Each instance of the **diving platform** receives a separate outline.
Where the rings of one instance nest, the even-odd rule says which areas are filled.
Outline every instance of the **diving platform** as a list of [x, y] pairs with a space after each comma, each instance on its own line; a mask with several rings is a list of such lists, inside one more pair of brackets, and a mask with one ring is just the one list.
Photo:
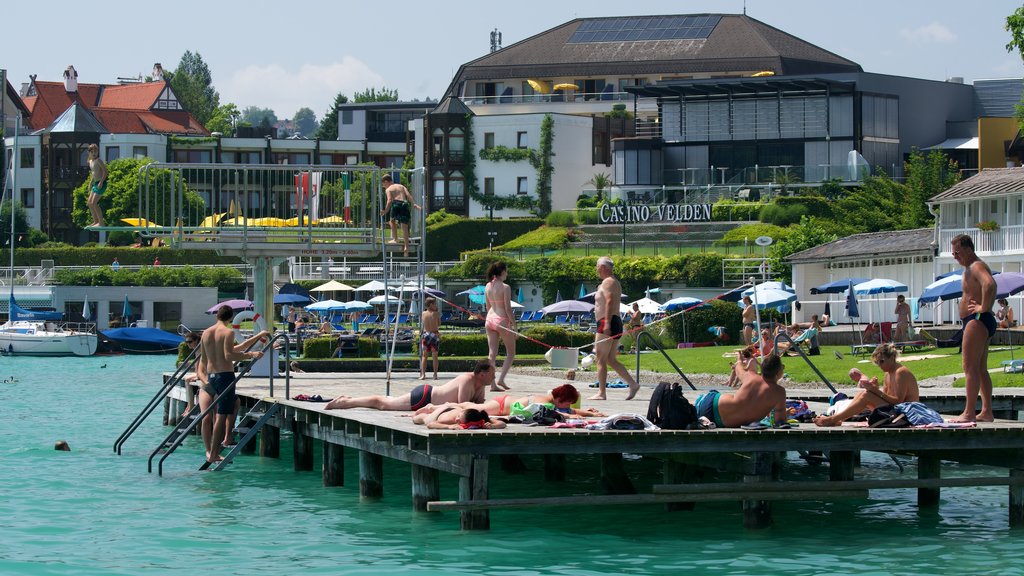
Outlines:
[[[940, 506], [940, 491], [1004, 485], [1008, 491], [1008, 524], [1024, 527], [1024, 422], [1017, 420], [1024, 407], [1024, 392], [1004, 388], [995, 394], [1001, 419], [964, 429], [916, 428], [887, 429], [847, 426], [820, 428], [808, 423], [791, 429], [642, 430], [600, 430], [536, 427], [512, 424], [501, 430], [434, 430], [412, 423], [408, 412], [387, 412], [364, 409], [324, 410], [324, 404], [290, 399], [300, 394], [324, 396], [405, 393], [420, 383], [415, 373], [397, 373], [386, 384], [383, 375], [371, 373], [291, 374], [288, 392], [282, 390], [279, 378], [276, 397], [268, 398], [268, 380], [247, 377], [238, 384], [243, 413], [259, 403], [273, 402], [281, 406], [260, 431], [259, 456], [281, 457], [281, 432], [291, 434], [294, 470], [313, 471], [316, 445], [323, 453], [322, 479], [325, 486], [353, 486], [353, 497], [381, 497], [386, 489], [382, 472], [385, 459], [410, 466], [412, 508], [418, 512], [457, 512], [462, 529], [488, 529], [491, 509], [650, 505], [653, 516], [694, 508], [704, 502], [732, 501], [742, 505], [744, 526], [757, 529], [772, 525], [772, 502], [870, 499], [870, 490], [914, 489], [920, 508]], [[856, 466], [862, 451], [879, 452], [915, 460], [917, 465], [898, 476], [871, 477], [875, 469]], [[610, 389], [607, 402], [584, 401], [584, 407], [595, 407], [609, 414], [646, 412], [650, 388], [642, 389], [639, 401], [623, 401], [625, 390]], [[491, 474], [530, 474], [535, 491], [528, 499], [497, 493]], [[513, 375], [508, 380], [513, 398], [548, 390], [564, 379]], [[924, 390], [922, 400], [941, 409], [962, 408], [963, 390]], [[582, 466], [581, 474], [589, 477], [586, 461], [600, 467], [592, 491], [581, 494], [577, 485], [562, 482]], [[166, 397], [164, 412], [171, 426], [184, 405], [184, 390], [178, 386]], [[441, 471], [457, 480], [457, 499], [443, 501], [440, 495]], [[826, 395], [821, 391], [790, 390], [790, 398], [807, 398], [820, 413]], [[785, 459], [785, 452], [818, 451], [825, 455], [817, 462]], [[357, 451], [357, 470], [346, 470], [345, 451]], [[822, 460], [829, 467], [815, 474], [804, 469], [821, 466]], [[715, 470], [713, 481], [702, 481], [705, 470]], [[182, 463], [180, 453], [174, 466], [192, 466], [198, 462]], [[950, 462], [983, 466], [946, 466]], [[578, 388], [585, 398], [590, 392], [585, 386]]]

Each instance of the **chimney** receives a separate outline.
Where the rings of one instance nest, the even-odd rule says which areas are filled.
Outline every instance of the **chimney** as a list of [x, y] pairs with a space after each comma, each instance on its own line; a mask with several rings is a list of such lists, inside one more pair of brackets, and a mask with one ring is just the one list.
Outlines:
[[63, 73], [64, 81], [64, 85], [66, 92], [73, 93], [77, 93], [77, 81], [78, 75], [73, 65], [69, 65]]
[[152, 78], [153, 81], [163, 81], [164, 71], [160, 63], [155, 63], [153, 67]]
[[960, 84], [964, 84], [964, 78], [955, 76], [947, 79], [947, 82], [952, 83]]

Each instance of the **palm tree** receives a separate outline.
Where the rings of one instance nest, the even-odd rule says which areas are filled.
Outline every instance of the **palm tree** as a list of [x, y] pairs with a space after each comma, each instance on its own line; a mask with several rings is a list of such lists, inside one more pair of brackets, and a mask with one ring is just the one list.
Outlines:
[[603, 198], [603, 189], [611, 187], [611, 176], [607, 173], [596, 173], [591, 179], [584, 183], [591, 185], [595, 188], [597, 193], [596, 195], [599, 200]]

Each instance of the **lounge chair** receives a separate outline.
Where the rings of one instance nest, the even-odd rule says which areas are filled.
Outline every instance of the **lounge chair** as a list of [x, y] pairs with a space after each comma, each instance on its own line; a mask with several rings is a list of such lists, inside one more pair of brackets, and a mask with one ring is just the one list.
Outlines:
[[522, 312], [519, 319], [520, 322], [527, 322], [532, 321], [533, 316], [534, 312], [528, 310]]

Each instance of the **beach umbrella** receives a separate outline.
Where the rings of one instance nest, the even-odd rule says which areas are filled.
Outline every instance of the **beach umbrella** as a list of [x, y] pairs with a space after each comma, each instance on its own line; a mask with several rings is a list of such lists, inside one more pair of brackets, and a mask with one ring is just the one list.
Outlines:
[[897, 281], [889, 279], [873, 279], [858, 284], [854, 284], [853, 289], [857, 295], [870, 295], [884, 293], [906, 292], [909, 289], [907, 285]]
[[521, 304], [524, 300], [522, 287], [518, 287], [517, 292], [516, 301]]
[[829, 282], [809, 289], [811, 294], [838, 294], [846, 291], [851, 281], [855, 285], [868, 281], [868, 278], [861, 278], [850, 278]]
[[373, 292], [385, 290], [385, 285], [382, 281], [374, 280], [355, 288], [355, 291], [369, 291]]
[[311, 299], [309, 297], [299, 294], [277, 293], [273, 299], [273, 304], [304, 305], [310, 303]]
[[996, 298], [1004, 298], [1018, 293], [1024, 290], [1024, 274], [1013, 272], [997, 273], [994, 277], [996, 281], [997, 289]]
[[218, 303], [206, 311], [207, 314], [216, 314], [220, 307], [226, 305], [230, 307], [235, 312], [246, 310], [251, 310], [254, 306], [253, 302], [246, 299], [231, 299]]
[[355, 290], [353, 287], [335, 280], [331, 280], [310, 290], [312, 292], [320, 292], [343, 291], [351, 291]]
[[585, 287], [583, 283], [581, 283], [578, 299], [581, 299], [585, 297], [587, 293], [585, 289]]
[[513, 309], [521, 309], [525, 308], [523, 305], [519, 303], [514, 300], [511, 300], [510, 304]]
[[308, 299], [310, 299], [309, 291], [305, 288], [297, 284], [293, 283], [287, 283], [282, 285], [278, 292], [280, 294], [297, 294], [305, 297]]
[[577, 300], [563, 300], [551, 304], [540, 309], [541, 315], [549, 315], [571, 313], [582, 313], [594, 311], [595, 305]]
[[562, 301], [562, 297], [560, 291], [561, 290], [556, 290], [555, 303]]
[[157, 228], [162, 227], [161, 225], [148, 220], [144, 218], [122, 218], [121, 221], [133, 227], [152, 228]]
[[443, 291], [435, 288], [425, 287], [421, 290], [418, 289], [411, 294], [415, 296], [422, 292], [423, 296], [430, 296], [438, 298], [446, 298], [447, 294]]
[[751, 284], [744, 284], [716, 297], [716, 299], [728, 302], [738, 302], [742, 300], [743, 293], [746, 289], [750, 288]]
[[[762, 288], [760, 284], [756, 289], [749, 294], [757, 310], [762, 310], [766, 308], [775, 308], [782, 311], [798, 298], [795, 293], [775, 288]], [[744, 307], [743, 302], [737, 302], [738, 306]]]
[[460, 292], [456, 293], [456, 296], [476, 295], [480, 295], [484, 294], [485, 290], [485, 286], [481, 284]]
[[853, 318], [859, 318], [859, 309], [855, 291], [855, 286], [851, 280], [848, 287], [846, 307], [847, 311], [847, 316]]
[[534, 91], [541, 94], [546, 94], [551, 91], [551, 87], [547, 82], [540, 80], [531, 79], [527, 79], [527, 82]]
[[88, 322], [92, 320], [90, 308], [89, 307], [88, 296], [86, 295], [84, 299], [82, 317], [83, 315], [84, 320]]
[[783, 282], [775, 281], [768, 281], [748, 288], [742, 291], [742, 295], [747, 296], [751, 295], [756, 290], [778, 290], [793, 293], [795, 294], [795, 289]]
[[579, 90], [578, 86], [572, 83], [560, 83], [553, 86], [553, 90]]
[[345, 310], [346, 304], [332, 299], [328, 299], [310, 304], [305, 306], [305, 310], [313, 312], [324, 312], [341, 310]]
[[661, 310], [667, 312], [673, 312], [682, 309], [687, 309], [699, 306], [704, 305], [703, 301], [698, 298], [682, 296], [684, 297], [680, 297], [674, 298], [661, 305]]
[[126, 321], [133, 315], [133, 311], [128, 299], [127, 293], [124, 298], [122, 314], [122, 318]]
[[348, 302], [343, 303], [343, 311], [352, 311], [369, 310], [373, 308], [373, 306], [366, 302], [357, 300], [353, 300]]
[[629, 305], [637, 304], [641, 314], [655, 314], [661, 311], [661, 304], [647, 297], [636, 300]]
[[368, 300], [367, 303], [371, 305], [383, 305], [386, 303], [397, 303], [401, 301], [397, 296], [381, 294], [374, 297]]
[[939, 275], [935, 277], [935, 280], [940, 280], [944, 278], [955, 274], [962, 275], [962, 269], [955, 269], [948, 272]]
[[962, 295], [962, 276], [958, 274], [946, 275], [925, 287], [919, 298], [919, 303], [926, 303], [939, 302], [951, 299], [958, 298]]

